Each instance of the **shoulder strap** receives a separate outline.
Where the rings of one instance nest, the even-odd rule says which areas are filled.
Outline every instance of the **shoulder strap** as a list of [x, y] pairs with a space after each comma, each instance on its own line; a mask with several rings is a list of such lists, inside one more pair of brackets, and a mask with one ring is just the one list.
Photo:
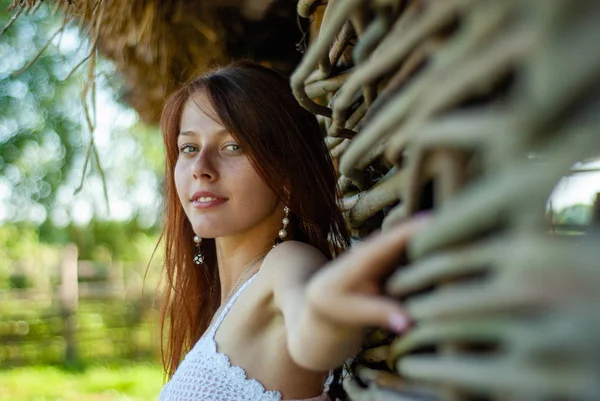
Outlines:
[[237, 299], [241, 294], [246, 287], [251, 283], [256, 276], [258, 272], [256, 272], [237, 290], [228, 302], [217, 319], [212, 326], [208, 334], [210, 338], [214, 338], [215, 333], [229, 311]]

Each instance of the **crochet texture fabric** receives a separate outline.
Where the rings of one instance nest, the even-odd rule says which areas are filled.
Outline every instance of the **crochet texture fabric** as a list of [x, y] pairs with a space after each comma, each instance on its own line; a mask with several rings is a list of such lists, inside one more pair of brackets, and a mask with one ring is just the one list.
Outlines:
[[[204, 333], [192, 349], [185, 357], [170, 381], [164, 386], [159, 397], [159, 401], [190, 401], [195, 400], [218, 401], [235, 401], [239, 400], [266, 401], [282, 401], [280, 391], [266, 391], [261, 383], [254, 379], [248, 379], [244, 370], [240, 367], [231, 365], [228, 356], [217, 351], [217, 347], [214, 337], [219, 326], [237, 298], [256, 276], [254, 275], [233, 295], [212, 327]], [[325, 388], [323, 393], [319, 396], [298, 401], [329, 401]]]

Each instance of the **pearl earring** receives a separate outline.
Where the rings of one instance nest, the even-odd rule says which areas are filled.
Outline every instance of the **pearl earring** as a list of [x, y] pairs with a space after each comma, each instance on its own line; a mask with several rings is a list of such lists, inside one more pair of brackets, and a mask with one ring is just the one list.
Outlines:
[[282, 220], [283, 227], [280, 231], [279, 229], [278, 237], [276, 237], [274, 243], [273, 247], [274, 247], [283, 242], [284, 238], [288, 235], [286, 229], [289, 223], [289, 211], [290, 211], [288, 206], [284, 206], [284, 211], [285, 215], [283, 219]]
[[200, 265], [204, 263], [204, 256], [201, 252], [201, 247], [200, 247], [202, 239], [197, 235], [195, 235], [193, 239], [195, 244], [193, 260], [195, 264]]

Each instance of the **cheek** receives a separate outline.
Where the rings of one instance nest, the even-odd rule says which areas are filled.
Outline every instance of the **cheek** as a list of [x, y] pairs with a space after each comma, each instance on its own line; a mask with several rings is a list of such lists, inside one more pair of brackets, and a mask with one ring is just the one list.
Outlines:
[[176, 191], [181, 202], [184, 203], [183, 201], [187, 198], [187, 191], [186, 180], [183, 169], [182, 165], [180, 163], [176, 163], [174, 170], [173, 177], [174, 182]]
[[240, 158], [240, 162], [230, 166], [227, 172], [227, 176], [232, 178], [230, 189], [238, 194], [236, 197], [239, 204], [249, 208], [248, 211], [254, 210], [258, 207], [272, 204], [271, 200], [276, 198], [276, 196], [260, 175], [256, 172], [248, 159], [242, 160]]
[[241, 175], [239, 181], [240, 188], [244, 188], [244, 194], [241, 198], [241, 203], [248, 207], [248, 210], [257, 210], [261, 215], [266, 210], [271, 210], [273, 206], [277, 203], [277, 196], [258, 174], [252, 168], [251, 173], [247, 173], [242, 177]]

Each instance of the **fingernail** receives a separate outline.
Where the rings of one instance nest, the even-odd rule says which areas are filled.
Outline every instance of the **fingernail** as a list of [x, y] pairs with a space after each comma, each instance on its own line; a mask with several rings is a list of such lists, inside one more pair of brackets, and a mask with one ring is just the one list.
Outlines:
[[405, 315], [397, 313], [390, 316], [389, 321], [389, 326], [391, 330], [397, 333], [401, 333], [407, 329], [410, 324], [409, 320]]
[[421, 211], [415, 214], [414, 214], [413, 218], [417, 219], [418, 220], [431, 218], [433, 214], [433, 211], [431, 210], [427, 210], [425, 211]]

